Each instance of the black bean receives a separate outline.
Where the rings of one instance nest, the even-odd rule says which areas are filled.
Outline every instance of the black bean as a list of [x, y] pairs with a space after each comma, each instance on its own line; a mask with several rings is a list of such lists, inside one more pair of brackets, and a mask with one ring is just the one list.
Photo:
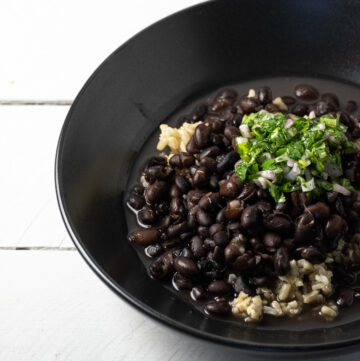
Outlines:
[[216, 223], [212, 224], [209, 228], [209, 234], [211, 237], [216, 233], [223, 230], [224, 227], [223, 224], [219, 223]]
[[147, 246], [145, 250], [145, 254], [150, 257], [156, 257], [160, 255], [163, 251], [163, 250], [160, 244], [157, 243]]
[[197, 126], [194, 133], [196, 143], [198, 148], [201, 149], [205, 148], [209, 143], [210, 142], [211, 128], [202, 123]]
[[205, 292], [204, 288], [201, 286], [196, 286], [192, 288], [191, 293], [191, 297], [196, 300], [200, 300], [205, 298], [206, 295]]
[[164, 166], [160, 165], [156, 165], [151, 167], [145, 168], [144, 172], [145, 178], [149, 183], [153, 183], [156, 180], [164, 180], [169, 174]]
[[184, 216], [185, 210], [183, 203], [183, 201], [179, 198], [172, 198], [170, 203], [170, 207], [169, 209], [171, 216], [178, 215]]
[[196, 215], [198, 223], [203, 226], [209, 227], [212, 223], [212, 218], [209, 213], [205, 212], [204, 210], [200, 208], [197, 212]]
[[338, 293], [338, 294], [336, 302], [338, 306], [343, 307], [349, 307], [353, 304], [354, 296], [354, 290], [350, 288], [341, 288]]
[[234, 237], [226, 247], [224, 252], [226, 263], [230, 263], [234, 262], [237, 257], [245, 252], [246, 243], [247, 243], [246, 239], [243, 235], [239, 234], [239, 235]]
[[321, 100], [316, 103], [315, 104], [313, 109], [315, 113], [316, 116], [319, 116], [327, 114], [336, 110], [336, 108], [332, 103], [328, 103], [322, 100]]
[[162, 217], [160, 223], [158, 227], [160, 232], [166, 233], [167, 228], [168, 228], [172, 221], [172, 220], [170, 216], [171, 215], [167, 215], [167, 216]]
[[160, 202], [162, 203], [155, 204], [155, 210], [157, 215], [163, 217], [161, 216], [166, 216], [169, 212], [169, 204], [166, 202]]
[[175, 177], [175, 183], [177, 187], [182, 191], [180, 192], [186, 193], [190, 190], [191, 186], [188, 180], [184, 176], [178, 175], [176, 176]]
[[283, 213], [288, 213], [289, 209], [290, 209], [290, 205], [289, 201], [284, 202], [276, 203], [275, 210], [276, 210]]
[[208, 183], [209, 179], [209, 173], [207, 168], [203, 167], [199, 167], [193, 176], [193, 183], [195, 187], [199, 187], [199, 188], [203, 187]]
[[208, 111], [208, 105], [204, 103], [197, 105], [194, 109], [192, 113], [192, 118], [193, 122], [197, 122], [202, 120]]
[[173, 198], [180, 198], [182, 196], [182, 192], [181, 191], [176, 185], [177, 184], [173, 184], [170, 189], [170, 197]]
[[330, 204], [334, 203], [338, 196], [338, 193], [334, 192], [326, 192], [326, 194], [325, 194], [327, 202]]
[[262, 214], [260, 210], [255, 206], [249, 206], [243, 210], [241, 217], [241, 226], [246, 229], [256, 228], [257, 227], [261, 227], [262, 225]]
[[174, 266], [174, 262], [172, 253], [169, 251], [160, 256], [149, 266], [150, 275], [157, 279], [162, 279], [168, 276], [172, 271]]
[[272, 96], [272, 92], [270, 87], [266, 86], [262, 87], [261, 87], [258, 92], [258, 97], [261, 104], [265, 105], [272, 102], [273, 97]]
[[296, 115], [299, 116], [304, 116], [308, 111], [308, 106], [304, 104], [297, 104], [292, 108], [291, 112]]
[[179, 257], [175, 258], [174, 262], [174, 266], [175, 270], [185, 276], [190, 277], [196, 276], [198, 274], [198, 270], [195, 263], [192, 259], [183, 257]]
[[228, 236], [226, 232], [221, 230], [221, 231], [216, 232], [213, 236], [213, 239], [216, 245], [223, 247], [225, 247], [227, 245], [228, 241]]
[[224, 197], [232, 199], [236, 197], [239, 193], [239, 187], [236, 185], [237, 184], [230, 179], [228, 180], [224, 180], [220, 181], [219, 186], [220, 186], [219, 190], [219, 194]]
[[192, 237], [191, 241], [190, 242], [190, 247], [193, 254], [195, 258], [200, 258], [204, 256], [205, 256], [206, 252], [203, 246], [203, 243], [200, 237], [196, 235], [197, 236]]
[[208, 227], [203, 226], [199, 226], [197, 230], [197, 232], [200, 237], [204, 239], [205, 238], [209, 235], [209, 231]]
[[281, 237], [277, 234], [272, 232], [269, 232], [265, 233], [263, 240], [265, 247], [271, 252], [275, 252], [278, 247], [280, 246], [281, 242]]
[[342, 217], [336, 214], [334, 214], [330, 216], [330, 218], [326, 224], [325, 229], [325, 233], [327, 237], [331, 239], [334, 238], [340, 234], [342, 234], [342, 232], [344, 228], [344, 221]]
[[297, 244], [303, 244], [311, 241], [314, 237], [315, 232], [316, 228], [314, 216], [309, 212], [306, 212], [298, 217], [296, 220], [295, 235], [295, 240]]
[[176, 224], [170, 224], [167, 230], [167, 234], [169, 238], [175, 238], [179, 236], [179, 235], [188, 231], [189, 229], [189, 228], [186, 221]]
[[215, 248], [216, 246], [215, 242], [213, 242], [215, 241], [209, 238], [207, 238], [205, 239], [203, 244], [205, 249], [207, 250], [211, 250]]
[[342, 199], [343, 198], [337, 197], [334, 204], [336, 212], [341, 216], [344, 218], [348, 217], [347, 216], [347, 214], [344, 208], [343, 202]]
[[180, 290], [191, 289], [192, 287], [192, 281], [181, 274], [177, 272], [176, 272], [173, 277], [173, 283], [174, 283], [176, 288]]
[[258, 252], [263, 252], [264, 250], [264, 243], [260, 241], [261, 240], [257, 237], [253, 237], [251, 238], [250, 238], [249, 242], [253, 251]]
[[257, 208], [264, 214], [268, 214], [272, 209], [273, 207], [271, 203], [264, 201], [258, 201], [256, 204]]
[[223, 131], [224, 127], [224, 123], [216, 116], [208, 116], [205, 121], [206, 122], [208, 123], [211, 129], [214, 133], [220, 133]]
[[187, 242], [191, 239], [194, 234], [194, 232], [184, 232], [186, 233], [182, 233], [179, 238], [181, 238], [179, 239], [183, 242]]
[[358, 126], [356, 126], [352, 132], [351, 135], [354, 140], [359, 139], [360, 137], [360, 127]]
[[295, 87], [295, 93], [296, 97], [302, 100], [311, 101], [315, 100], [319, 97], [319, 93], [317, 89], [314, 87], [310, 85], [304, 84], [300, 84]]
[[293, 223], [291, 219], [288, 215], [281, 213], [275, 213], [273, 214], [267, 215], [264, 219], [264, 224], [267, 229], [271, 230], [280, 234], [280, 235], [287, 236], [291, 235], [293, 232]]
[[238, 276], [235, 281], [233, 286], [235, 291], [236, 292], [238, 293], [243, 292], [250, 295], [251, 293], [251, 291], [249, 287], [241, 276]]
[[360, 201], [356, 201], [353, 203], [353, 207], [356, 212], [360, 214]]
[[319, 202], [308, 206], [308, 210], [312, 213], [315, 218], [321, 222], [323, 222], [327, 221], [330, 215], [330, 209], [328, 205], [326, 203], [322, 202]]
[[217, 164], [215, 159], [209, 157], [205, 157], [201, 159], [199, 163], [200, 165], [208, 169], [209, 171], [214, 172], [217, 170]]
[[203, 210], [213, 209], [217, 206], [218, 206], [220, 201], [220, 197], [219, 193], [215, 192], [210, 192], [206, 194], [200, 199], [200, 200], [198, 204], [200, 208], [205, 209]]
[[200, 151], [196, 142], [195, 135], [192, 135], [186, 146], [186, 151], [191, 154], [198, 153]]
[[140, 196], [143, 195], [144, 191], [144, 187], [142, 185], [138, 184], [137, 184], [133, 187], [132, 192], [133, 192]]
[[219, 111], [229, 106], [234, 103], [237, 97], [237, 93], [235, 90], [231, 89], [227, 89], [223, 91], [216, 97], [212, 109], [214, 111]]
[[217, 168], [218, 173], [222, 174], [223, 173], [229, 170], [232, 170], [234, 166], [234, 165], [239, 159], [239, 155], [237, 152], [231, 151], [228, 153], [218, 161]]
[[238, 256], [234, 262], [232, 264], [232, 268], [236, 271], [241, 272], [249, 269], [253, 267], [255, 263], [255, 258], [251, 256], [247, 253], [244, 254], [239, 256]]
[[285, 105], [290, 106], [296, 103], [296, 99], [291, 96], [282, 96], [281, 98], [284, 104], [287, 104]]
[[271, 113], [275, 113], [280, 112], [280, 110], [278, 106], [272, 103], [268, 103], [267, 105], [266, 103], [265, 110]]
[[231, 312], [231, 308], [229, 304], [226, 302], [215, 301], [211, 301], [205, 306], [206, 311], [212, 314], [222, 315], [227, 314], [228, 314]]
[[254, 196], [256, 196], [257, 187], [254, 184], [250, 183], [246, 183], [243, 188], [238, 198], [238, 199], [242, 200], [247, 201], [251, 200]]
[[257, 188], [256, 195], [258, 199], [268, 200], [271, 199], [270, 192], [269, 194], [268, 190], [263, 189], [259, 188], [258, 190]]
[[164, 181], [157, 181], [147, 187], [145, 191], [145, 197], [147, 201], [147, 202], [152, 203], [158, 202], [166, 198], [167, 194], [168, 184]]
[[323, 262], [325, 258], [325, 254], [324, 256], [316, 247], [311, 246], [304, 248], [301, 252], [301, 257], [307, 260], [313, 264], [317, 264]]
[[128, 202], [130, 206], [136, 210], [137, 210], [141, 209], [144, 205], [145, 204], [145, 200], [143, 196], [136, 194], [130, 194]]
[[230, 292], [231, 288], [225, 281], [221, 280], [213, 280], [208, 286], [208, 290], [209, 292], [214, 294], [221, 295], [226, 294]]
[[240, 135], [240, 132], [238, 127], [232, 126], [226, 126], [224, 130], [224, 134], [227, 138], [231, 140], [232, 138], [237, 137]]
[[157, 229], [153, 228], [148, 229], [140, 228], [130, 234], [129, 237], [130, 241], [132, 241], [142, 246], [147, 246], [157, 241], [159, 237], [159, 232]]
[[342, 111], [338, 113], [340, 117], [339, 119], [341, 123], [348, 127], [351, 132], [355, 127], [356, 125], [354, 120], [350, 118], [350, 116], [345, 112]]
[[239, 101], [239, 105], [242, 111], [246, 114], [247, 114], [259, 111], [261, 109], [261, 105], [259, 100], [255, 98], [251, 98], [247, 97], [248, 98], [244, 98]]
[[152, 156], [147, 162], [147, 163], [146, 167], [150, 167], [160, 165], [165, 166], [167, 165], [167, 161], [165, 157], [161, 156]]
[[347, 103], [346, 110], [348, 113], [352, 113], [356, 111], [358, 106], [356, 101], [352, 100], [349, 100]]
[[210, 186], [213, 191], [218, 191], [219, 189], [219, 181], [217, 176], [216, 175], [212, 175], [210, 178], [209, 183]]
[[226, 221], [226, 209], [224, 208], [222, 209], [217, 213], [216, 218], [216, 222], [218, 223], [222, 223]]
[[321, 100], [322, 100], [328, 103], [333, 103], [337, 109], [340, 105], [338, 97], [334, 94], [330, 93], [324, 93], [323, 95], [322, 93]]
[[288, 238], [284, 239], [283, 243], [284, 247], [290, 251], [295, 248], [295, 239], [293, 238]]
[[258, 287], [263, 287], [269, 285], [271, 282], [272, 281], [271, 278], [265, 275], [266, 276], [251, 277], [249, 280], [249, 284], [250, 284], [254, 285]]
[[200, 160], [206, 157], [210, 157], [213, 158], [217, 156], [220, 152], [220, 148], [216, 146], [212, 146], [202, 150], [202, 151], [199, 155], [199, 160]]
[[283, 247], [279, 247], [281, 248], [278, 248], [274, 256], [273, 262], [274, 264], [274, 268], [277, 275], [285, 275], [290, 269], [289, 255], [287, 249]]
[[196, 215], [194, 214], [188, 213], [187, 219], [187, 223], [189, 230], [196, 228], [198, 224], [196, 219]]
[[155, 211], [151, 208], [147, 207], [144, 207], [143, 209], [139, 211], [138, 216], [140, 222], [147, 225], [151, 225], [155, 223], [157, 221], [157, 217]]
[[205, 193], [204, 191], [198, 190], [190, 190], [187, 194], [188, 208], [192, 208], [193, 206], [197, 205], [199, 201], [203, 196]]

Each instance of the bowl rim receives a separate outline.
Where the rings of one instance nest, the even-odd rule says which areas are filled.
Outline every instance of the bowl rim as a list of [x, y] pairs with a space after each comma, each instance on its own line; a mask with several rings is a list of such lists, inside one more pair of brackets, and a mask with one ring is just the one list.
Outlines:
[[209, 6], [216, 1], [206, 0], [202, 0], [202, 2], [183, 9], [167, 16], [146, 27], [134, 35], [122, 44], [108, 56], [103, 61], [93, 72], [87, 80], [75, 98], [65, 118], [59, 137], [56, 150], [54, 171], [56, 196], [62, 219], [73, 243], [80, 254], [93, 271], [101, 280], [106, 285], [117, 295], [137, 310], [163, 325], [170, 327], [187, 335], [194, 336], [199, 339], [237, 348], [251, 352], [276, 352], [289, 353], [293, 352], [326, 351], [332, 349], [338, 349], [357, 344], [360, 340], [360, 335], [346, 340], [333, 342], [329, 344], [322, 343], [307, 345], [286, 344], [264, 345], [258, 342], [236, 340], [202, 331], [186, 325], [171, 318], [157, 311], [135, 298], [122, 287], [117, 284], [102, 268], [85, 247], [71, 222], [68, 212], [65, 205], [62, 185], [60, 181], [62, 154], [67, 131], [71, 121], [73, 112], [80, 99], [87, 89], [95, 80], [101, 71], [112, 58], [124, 49], [130, 43], [143, 33], [163, 22], [170, 20], [174, 17], [178, 16], [205, 6]]

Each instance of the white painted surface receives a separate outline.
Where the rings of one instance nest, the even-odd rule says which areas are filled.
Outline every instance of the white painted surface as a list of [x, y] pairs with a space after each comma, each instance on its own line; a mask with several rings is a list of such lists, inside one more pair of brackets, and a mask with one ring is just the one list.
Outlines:
[[64, 119], [68, 110], [68, 106], [0, 106], [0, 163], [2, 169], [0, 183], [0, 213], [2, 220], [0, 220], [0, 247], [45, 247], [72, 246], [60, 216], [56, 201], [54, 181], [54, 164], [57, 142]]
[[[0, 106], [0, 276], [0, 361], [103, 361], [172, 360], [176, 361], [195, 360], [217, 361], [248, 360], [245, 354], [202, 343], [163, 327], [136, 311], [107, 289], [92, 272], [75, 250], [63, 250], [73, 247], [61, 219], [56, 203], [53, 175], [55, 151], [61, 126], [68, 110], [68, 106]], [[115, 49], [138, 31], [166, 15], [199, 2], [195, 0], [133, 0], [129, 1], [109, 0], [98, 1], [72, 0], [14, 0], [0, 2], [0, 31], [2, 35], [0, 65], [0, 105], [6, 102], [24, 104], [29, 100], [69, 103], [95, 68]], [[53, 251], [35, 251], [36, 247], [51, 247]], [[4, 250], [23, 246], [27, 251]], [[328, 361], [335, 361], [335, 358], [322, 358]]]
[[200, 2], [196, 0], [126, 0], [64, 0], [60, 1], [48, 0], [2, 0], [0, 4], [0, 23], [1, 45], [0, 70], [0, 99], [73, 99], [86, 80], [102, 61], [120, 45], [141, 30], [164, 17], [177, 11]]

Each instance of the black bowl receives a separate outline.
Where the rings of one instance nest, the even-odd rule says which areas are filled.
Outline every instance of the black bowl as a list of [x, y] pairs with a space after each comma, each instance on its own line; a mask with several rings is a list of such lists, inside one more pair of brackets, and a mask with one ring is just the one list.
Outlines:
[[136, 252], [127, 240], [127, 228], [124, 204], [124, 194], [132, 168], [145, 142], [152, 132], [174, 112], [206, 92], [228, 84], [265, 77], [305, 75], [315, 78], [327, 78], [356, 85], [360, 82], [360, 48], [358, 43], [360, 36], [360, 3], [355, 1], [289, 0], [272, 1], [266, 0], [219, 0], [198, 5], [167, 18], [143, 31], [118, 49], [94, 72], [79, 94], [69, 112], [60, 137], [56, 161], [56, 183], [58, 199], [63, 217], [73, 241], [90, 266], [104, 282], [120, 296], [145, 313], [172, 327], [206, 339], [248, 349], [304, 351], [337, 348], [356, 343], [360, 338], [360, 320], [357, 312], [350, 321], [333, 324], [320, 324], [314, 329], [293, 329], [290, 333], [285, 323], [272, 328], [260, 325], [245, 325], [206, 316], [186, 301], [176, 297], [160, 283], [148, 277], [146, 270]]

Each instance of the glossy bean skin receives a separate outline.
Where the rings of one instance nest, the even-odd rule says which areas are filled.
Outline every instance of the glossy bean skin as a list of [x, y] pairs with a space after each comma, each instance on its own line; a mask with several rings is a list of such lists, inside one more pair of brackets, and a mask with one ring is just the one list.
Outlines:
[[295, 96], [301, 100], [311, 101], [315, 100], [319, 97], [319, 93], [317, 89], [314, 87], [310, 85], [306, 84], [300, 84], [295, 87]]

